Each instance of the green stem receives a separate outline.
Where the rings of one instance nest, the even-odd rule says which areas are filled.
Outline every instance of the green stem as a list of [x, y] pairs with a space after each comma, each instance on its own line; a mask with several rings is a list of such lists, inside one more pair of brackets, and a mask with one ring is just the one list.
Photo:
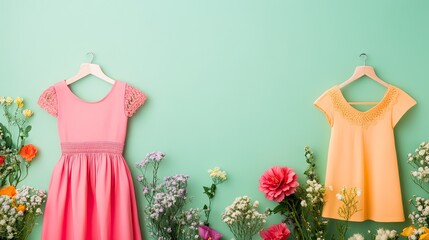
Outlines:
[[18, 125], [18, 135], [16, 143], [17, 154], [19, 154], [20, 148], [21, 148], [19, 144], [20, 143], [21, 135], [21, 129]]
[[5, 116], [8, 123], [8, 129], [10, 129], [11, 123], [9, 109], [8, 105], [5, 104], [3, 107], [4, 111], [4, 116]]
[[209, 202], [208, 209], [209, 210], [205, 211], [206, 219], [205, 223], [208, 225], [209, 224], [209, 220], [211, 211], [212, 202], [212, 198], [209, 197]]
[[29, 164], [28, 166], [26, 163], [25, 168], [26, 166], [25, 176], [22, 178], [18, 178], [18, 180], [17, 185], [24, 180], [25, 180], [28, 175]]
[[344, 240], [346, 239], [346, 234], [348, 230], [348, 221], [347, 219], [343, 225], [342, 230], [344, 232], [342, 232], [340, 237], [342, 237], [339, 239]]
[[418, 180], [417, 181], [414, 177], [413, 180], [413, 182], [426, 192], [429, 193], [429, 189], [426, 189], [426, 188], [422, 182]]
[[[287, 200], [286, 203], [288, 205], [289, 209], [289, 214], [292, 214], [293, 218], [294, 218], [295, 224], [298, 228], [300, 236], [304, 237], [304, 234], [301, 226], [300, 223], [296, 217], [296, 211], [295, 207], [293, 207]], [[291, 210], [293, 211], [290, 211]]]

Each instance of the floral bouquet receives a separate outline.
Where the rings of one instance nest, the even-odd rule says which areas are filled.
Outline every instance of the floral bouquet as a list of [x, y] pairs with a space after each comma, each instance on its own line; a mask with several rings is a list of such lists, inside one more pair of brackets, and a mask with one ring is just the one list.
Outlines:
[[235, 199], [235, 200], [231, 205], [226, 208], [222, 215], [222, 220], [226, 223], [233, 234], [236, 240], [250, 240], [256, 234], [262, 230], [263, 226], [266, 221], [267, 215], [263, 213], [258, 212], [257, 209], [259, 205], [258, 200], [251, 204], [251, 199], [247, 196], [243, 196]]
[[414, 154], [410, 153], [408, 155], [408, 163], [409, 163], [416, 169], [410, 172], [413, 181], [427, 193], [429, 193], [429, 141], [428, 143], [422, 142], [417, 149], [416, 149]]
[[[186, 196], [187, 181], [189, 176], [182, 174], [166, 177], [162, 183], [158, 177], [158, 170], [161, 162], [164, 158], [165, 154], [161, 152], [151, 152], [141, 162], [137, 164], [137, 168], [141, 171], [142, 175], [138, 176], [138, 180], [143, 186], [143, 194], [147, 202], [145, 209], [146, 222], [150, 232], [151, 236], [159, 240], [182, 240], [195, 239], [199, 237], [198, 232], [198, 226], [202, 224], [200, 222], [199, 209], [182, 210], [189, 199]], [[152, 177], [145, 173], [151, 168], [152, 170]]]
[[24, 105], [24, 99], [19, 97], [14, 100], [10, 97], [0, 97], [0, 103], [6, 123], [0, 122], [0, 187], [9, 186], [16, 186], [25, 179], [28, 174], [28, 169], [37, 152], [37, 148], [31, 144], [25, 145], [25, 141], [32, 127], [28, 123], [29, 118], [34, 114], [30, 109], [23, 109]]
[[26, 239], [31, 232], [36, 220], [37, 216], [42, 215], [41, 205], [46, 201], [46, 192], [25, 186], [19, 189], [15, 188], [28, 176], [28, 171], [32, 161], [37, 153], [37, 148], [31, 144], [25, 144], [32, 126], [27, 123], [34, 113], [30, 109], [24, 109], [24, 99], [20, 97], [13, 98], [9, 97], [0, 97], [0, 107], [6, 122], [0, 122], [0, 240], [7, 239]]
[[31, 187], [25, 186], [21, 189], [17, 189], [13, 186], [9, 186], [1, 189], [0, 192], [0, 239], [18, 239], [22, 240], [27, 238], [31, 232], [37, 217], [42, 214], [41, 206], [46, 200], [46, 192], [44, 191], [35, 189]]
[[429, 199], [426, 199], [422, 197], [417, 196], [413, 196], [415, 197], [409, 201], [415, 208], [415, 210], [409, 214], [409, 218], [412, 222], [412, 224], [421, 227], [429, 227]]
[[306, 185], [301, 187], [297, 181], [298, 176], [291, 168], [276, 166], [270, 168], [259, 178], [260, 183], [259, 190], [262, 191], [267, 199], [278, 202], [278, 205], [270, 212], [276, 214], [278, 213], [284, 216], [284, 222], [291, 227], [291, 234], [297, 239], [323, 239], [328, 221], [321, 217], [324, 201], [325, 187], [321, 185], [315, 171], [316, 166], [314, 157], [309, 147], [305, 147], [305, 155], [308, 167], [304, 173], [307, 178]]
[[[410, 213], [408, 217], [411, 221], [413, 225], [410, 226], [404, 229], [401, 235], [406, 237], [409, 239], [419, 239], [417, 240], [429, 239], [429, 200], [419, 196], [414, 195], [409, 201], [416, 209]], [[414, 183], [420, 187], [424, 192], [429, 193], [429, 142], [422, 142], [415, 151], [414, 154], [409, 152], [408, 157], [408, 162], [415, 168], [410, 173]]]

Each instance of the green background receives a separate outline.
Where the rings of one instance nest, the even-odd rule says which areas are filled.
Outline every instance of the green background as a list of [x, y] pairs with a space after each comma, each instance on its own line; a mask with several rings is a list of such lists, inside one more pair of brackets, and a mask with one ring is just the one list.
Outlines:
[[[424, 195], [413, 183], [409, 175], [411, 168], [406, 162], [406, 155], [427, 139], [429, 110], [427, 70], [429, 66], [429, 1], [411, 1], [343, 1], [226, 1], [189, 1], [107, 1], [81, 0], [69, 1], [39, 0], [35, 1], [0, 1], [0, 95], [25, 97], [26, 107], [35, 110], [29, 141], [39, 146], [39, 154], [32, 164], [30, 175], [25, 183], [39, 188], [48, 189], [51, 172], [61, 153], [55, 119], [37, 106], [36, 101], [43, 90], [61, 80], [75, 75], [81, 63], [89, 61], [86, 52], [93, 51], [96, 55], [94, 61], [112, 78], [125, 81], [145, 92], [149, 100], [129, 122], [127, 143], [124, 155], [136, 180], [137, 174], [134, 163], [140, 161], [150, 151], [160, 150], [168, 154], [161, 166], [161, 175], [190, 174], [189, 194], [192, 198], [191, 207], [201, 207], [207, 202], [201, 187], [211, 183], [207, 170], [217, 165], [228, 172], [228, 181], [218, 187], [211, 219], [212, 226], [224, 234], [226, 240], [233, 236], [220, 218], [221, 212], [238, 196], [247, 195], [261, 202], [261, 210], [275, 205], [258, 192], [258, 177], [272, 165], [292, 166], [303, 180], [305, 167], [304, 146], [311, 145], [318, 162], [318, 173], [324, 178], [330, 129], [324, 115], [313, 106], [313, 101], [327, 89], [346, 80], [363, 61], [357, 56], [364, 51], [370, 56], [366, 64], [374, 66], [378, 75], [386, 81], [401, 88], [415, 98], [418, 103], [401, 121], [395, 129], [397, 149], [405, 211], [407, 216], [411, 208], [406, 202], [414, 194]], [[347, 98], [354, 100], [379, 100], [385, 90], [371, 80], [361, 80], [344, 89]], [[109, 91], [110, 85], [93, 77], [74, 83], [72, 88], [79, 97], [92, 101], [100, 99]], [[401, 229], [411, 223], [383, 224], [368, 221], [352, 224], [350, 232], [365, 232], [381, 227]], [[143, 226], [143, 201], [140, 185], [135, 181], [141, 226]], [[40, 239], [41, 219], [32, 234], [31, 239]], [[269, 224], [280, 221], [279, 217], [270, 217]]]

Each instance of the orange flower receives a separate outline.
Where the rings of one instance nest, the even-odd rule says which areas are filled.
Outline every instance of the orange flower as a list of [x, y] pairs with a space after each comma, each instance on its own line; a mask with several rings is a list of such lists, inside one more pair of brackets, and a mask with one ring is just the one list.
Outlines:
[[424, 233], [420, 235], [419, 240], [429, 240], [429, 228], [425, 227], [422, 227], [418, 229], [421, 230], [424, 232]]
[[24, 205], [20, 205], [16, 208], [19, 213], [20, 211], [23, 212], [26, 210], [26, 206]]
[[417, 229], [413, 226], [409, 226], [409, 227], [403, 229], [402, 233], [399, 235], [407, 237], [413, 234], [414, 230], [415, 230]]
[[6, 186], [8, 187], [1, 188], [0, 191], [0, 195], [3, 195], [8, 196], [12, 198], [13, 197], [16, 195], [16, 190], [14, 186]]
[[21, 157], [25, 159], [29, 162], [33, 161], [32, 160], [35, 156], [37, 152], [37, 148], [33, 145], [31, 144], [29, 144], [22, 147], [19, 153]]

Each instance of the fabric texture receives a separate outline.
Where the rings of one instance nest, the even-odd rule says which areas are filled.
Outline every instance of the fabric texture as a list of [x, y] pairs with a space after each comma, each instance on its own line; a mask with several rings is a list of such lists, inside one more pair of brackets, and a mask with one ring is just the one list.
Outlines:
[[43, 92], [39, 99], [38, 104], [43, 108], [50, 114], [56, 117], [57, 115], [57, 101], [55, 89], [53, 86], [51, 86]]
[[[140, 240], [141, 236], [132, 177], [122, 153], [126, 134], [127, 120], [146, 100], [145, 95], [133, 87], [121, 81], [115, 81], [108, 94], [102, 99], [96, 102], [88, 102], [79, 98], [70, 90], [64, 80], [48, 88], [39, 98], [39, 105], [52, 115], [57, 117], [58, 127], [62, 150], [62, 154], [53, 171], [48, 192], [48, 197], [44, 215], [42, 235], [41, 240], [115, 240], [119, 239]], [[128, 107], [129, 97], [129, 92], [132, 92], [132, 106]]]
[[325, 185], [334, 188], [326, 191], [325, 204], [322, 216], [329, 218], [342, 219], [338, 214], [338, 210], [342, 202], [335, 197], [345, 187], [349, 189], [355, 187], [361, 190], [362, 195], [358, 197], [358, 212], [352, 216], [351, 221], [360, 221], [371, 220], [379, 222], [403, 222], [404, 218], [395, 144], [393, 129], [400, 119], [411, 107], [415, 105], [416, 101], [403, 91], [395, 86], [389, 85], [382, 100], [367, 111], [360, 111], [350, 105], [345, 98], [339, 87], [335, 86], [327, 91], [315, 101], [314, 105], [324, 113], [331, 127], [331, 133], [328, 156]]

